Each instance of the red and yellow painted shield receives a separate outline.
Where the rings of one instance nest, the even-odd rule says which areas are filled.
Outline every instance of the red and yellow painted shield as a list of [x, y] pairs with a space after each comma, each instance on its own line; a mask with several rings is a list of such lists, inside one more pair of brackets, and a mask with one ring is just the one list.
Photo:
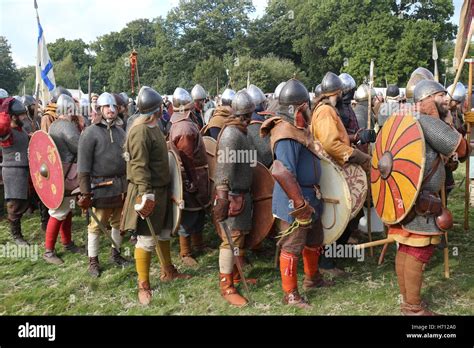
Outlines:
[[425, 164], [425, 144], [422, 130], [419, 124], [412, 115], [392, 115], [386, 122], [377, 137], [372, 159], [371, 178], [371, 184], [373, 203], [378, 214], [384, 223], [389, 225], [401, 222], [412, 208], [416, 200], [422, 183]]
[[61, 158], [54, 142], [50, 136], [46, 132], [39, 130], [34, 133], [30, 140], [28, 151], [29, 151], [29, 165], [30, 173], [34, 187], [41, 201], [50, 209], [56, 209], [61, 205], [64, 195], [64, 178]]

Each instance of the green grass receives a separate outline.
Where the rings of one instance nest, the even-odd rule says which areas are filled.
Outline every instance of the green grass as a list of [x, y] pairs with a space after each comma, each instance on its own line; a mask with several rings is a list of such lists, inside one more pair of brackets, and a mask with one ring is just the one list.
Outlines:
[[[136, 273], [133, 266], [123, 269], [112, 266], [109, 261], [110, 249], [106, 239], [102, 236], [100, 258], [103, 272], [101, 278], [93, 279], [87, 273], [88, 259], [84, 256], [65, 253], [59, 240], [57, 244], [57, 252], [66, 262], [59, 266], [47, 264], [42, 260], [44, 236], [40, 230], [38, 212], [33, 215], [26, 215], [23, 220], [25, 238], [38, 246], [38, 260], [0, 257], [0, 314], [5, 315], [321, 315], [399, 315], [398, 290], [394, 269], [395, 245], [390, 245], [383, 264], [378, 267], [377, 262], [381, 247], [375, 248], [375, 257], [369, 257], [368, 250], [364, 262], [358, 262], [354, 259], [338, 260], [339, 265], [353, 272], [349, 278], [337, 279], [334, 287], [315, 290], [305, 294], [313, 306], [312, 310], [305, 311], [281, 305], [282, 295], [279, 272], [273, 267], [274, 245], [273, 241], [266, 241], [262, 252], [249, 254], [252, 264], [246, 275], [259, 277], [258, 285], [251, 287], [253, 304], [242, 309], [230, 308], [219, 295], [218, 282], [218, 240], [211, 225], [206, 225], [206, 238], [213, 250], [210, 254], [198, 256], [199, 266], [194, 269], [186, 269], [179, 261], [177, 240], [173, 239], [172, 256], [179, 269], [193, 275], [193, 279], [164, 283], [159, 282], [159, 268], [156, 256], [152, 259], [151, 282], [155, 295], [150, 306], [145, 308], [138, 304], [136, 290]], [[455, 215], [455, 227], [450, 233], [450, 261], [451, 279], [445, 279], [443, 269], [443, 254], [441, 250], [437, 250], [425, 273], [425, 281], [422, 294], [431, 304], [431, 309], [443, 314], [458, 315], [474, 315], [474, 251], [471, 246], [474, 240], [474, 213], [470, 214], [471, 233], [463, 232], [464, 186], [451, 193], [449, 205]], [[73, 237], [78, 245], [83, 245], [86, 237], [85, 219], [76, 214], [73, 221]], [[7, 222], [0, 222], [0, 245], [11, 244]], [[133, 248], [126, 239], [124, 250], [133, 256]], [[464, 172], [461, 168], [456, 174], [458, 184]], [[300, 263], [298, 272], [301, 283], [303, 271]], [[457, 250], [457, 256], [452, 255]]]

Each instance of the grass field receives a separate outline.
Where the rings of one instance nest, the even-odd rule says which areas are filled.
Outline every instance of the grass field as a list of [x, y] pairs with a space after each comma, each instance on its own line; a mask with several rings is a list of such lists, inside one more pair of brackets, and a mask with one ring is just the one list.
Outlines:
[[[194, 269], [186, 269], [179, 263], [177, 239], [173, 240], [172, 247], [173, 259], [179, 269], [193, 275], [193, 279], [168, 283], [159, 283], [159, 268], [156, 256], [152, 260], [151, 283], [154, 293], [154, 298], [150, 306], [145, 308], [138, 304], [136, 290], [136, 274], [134, 266], [122, 269], [112, 266], [109, 261], [110, 249], [105, 237], [102, 237], [100, 259], [103, 272], [100, 278], [94, 279], [87, 274], [88, 259], [84, 256], [65, 253], [59, 240], [57, 244], [58, 253], [66, 262], [59, 266], [47, 264], [41, 258], [44, 248], [44, 236], [40, 229], [38, 212], [33, 215], [26, 215], [23, 220], [24, 233], [27, 240], [37, 246], [37, 258], [0, 257], [0, 314], [5, 315], [322, 315], [399, 315], [398, 290], [394, 269], [395, 245], [390, 245], [383, 264], [378, 267], [377, 262], [381, 247], [375, 248], [375, 257], [370, 258], [367, 250], [364, 263], [354, 259], [338, 260], [338, 264], [353, 273], [349, 278], [337, 280], [334, 287], [315, 290], [305, 294], [313, 306], [313, 310], [305, 311], [285, 306], [281, 304], [282, 295], [279, 272], [273, 266], [274, 244], [271, 240], [265, 243], [263, 251], [249, 255], [252, 265], [248, 270], [247, 275], [258, 277], [259, 283], [251, 288], [253, 303], [242, 309], [230, 308], [220, 296], [218, 288], [218, 241], [211, 225], [206, 225], [206, 236], [213, 251], [198, 258], [199, 266]], [[451, 193], [449, 205], [455, 215], [455, 227], [450, 233], [450, 258], [451, 278], [445, 280], [443, 270], [443, 254], [441, 250], [437, 250], [425, 273], [425, 283], [422, 294], [431, 304], [431, 309], [443, 314], [458, 315], [474, 315], [474, 212], [470, 214], [471, 233], [465, 233], [463, 229], [464, 185]], [[73, 238], [78, 245], [84, 245], [86, 234], [85, 219], [76, 214], [73, 221]], [[0, 245], [12, 244], [8, 230], [8, 224], [5, 220], [0, 223]], [[124, 244], [124, 252], [133, 257], [133, 248], [128, 241]], [[462, 168], [456, 174], [458, 184], [464, 172]], [[301, 263], [299, 267], [300, 283], [303, 275]]]

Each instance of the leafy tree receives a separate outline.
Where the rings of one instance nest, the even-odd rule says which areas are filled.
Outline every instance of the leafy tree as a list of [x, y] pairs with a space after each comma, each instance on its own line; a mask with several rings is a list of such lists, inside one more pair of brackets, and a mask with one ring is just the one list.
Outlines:
[[5, 36], [0, 36], [0, 87], [6, 90], [11, 94], [16, 90], [18, 85], [20, 81], [20, 75], [12, 58], [11, 53], [11, 48]]
[[79, 84], [78, 73], [71, 54], [68, 54], [65, 58], [54, 66], [54, 72], [55, 76], [56, 84], [67, 88], [76, 89]]
[[33, 66], [26, 66], [28, 67], [19, 68], [18, 71], [20, 76], [19, 81], [21, 81], [18, 85], [17, 89], [16, 94], [22, 95], [23, 93], [23, 86], [25, 86], [26, 95], [27, 94], [31, 95], [35, 94], [36, 89], [35, 82], [36, 78], [36, 74], [35, 67]]

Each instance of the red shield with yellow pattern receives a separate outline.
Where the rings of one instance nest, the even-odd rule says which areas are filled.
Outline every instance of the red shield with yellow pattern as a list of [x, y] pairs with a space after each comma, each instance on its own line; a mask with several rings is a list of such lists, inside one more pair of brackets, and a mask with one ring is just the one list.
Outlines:
[[387, 120], [377, 137], [372, 159], [371, 178], [371, 184], [373, 203], [378, 214], [384, 223], [391, 225], [401, 222], [407, 215], [415, 203], [422, 183], [425, 164], [425, 143], [423, 133], [419, 124], [412, 115], [392, 115]]
[[29, 151], [29, 165], [30, 173], [34, 187], [41, 201], [50, 209], [57, 209], [61, 205], [64, 195], [64, 178], [62, 164], [60, 156], [56, 146], [53, 140], [46, 132], [39, 130], [34, 133], [30, 140], [28, 151]]

